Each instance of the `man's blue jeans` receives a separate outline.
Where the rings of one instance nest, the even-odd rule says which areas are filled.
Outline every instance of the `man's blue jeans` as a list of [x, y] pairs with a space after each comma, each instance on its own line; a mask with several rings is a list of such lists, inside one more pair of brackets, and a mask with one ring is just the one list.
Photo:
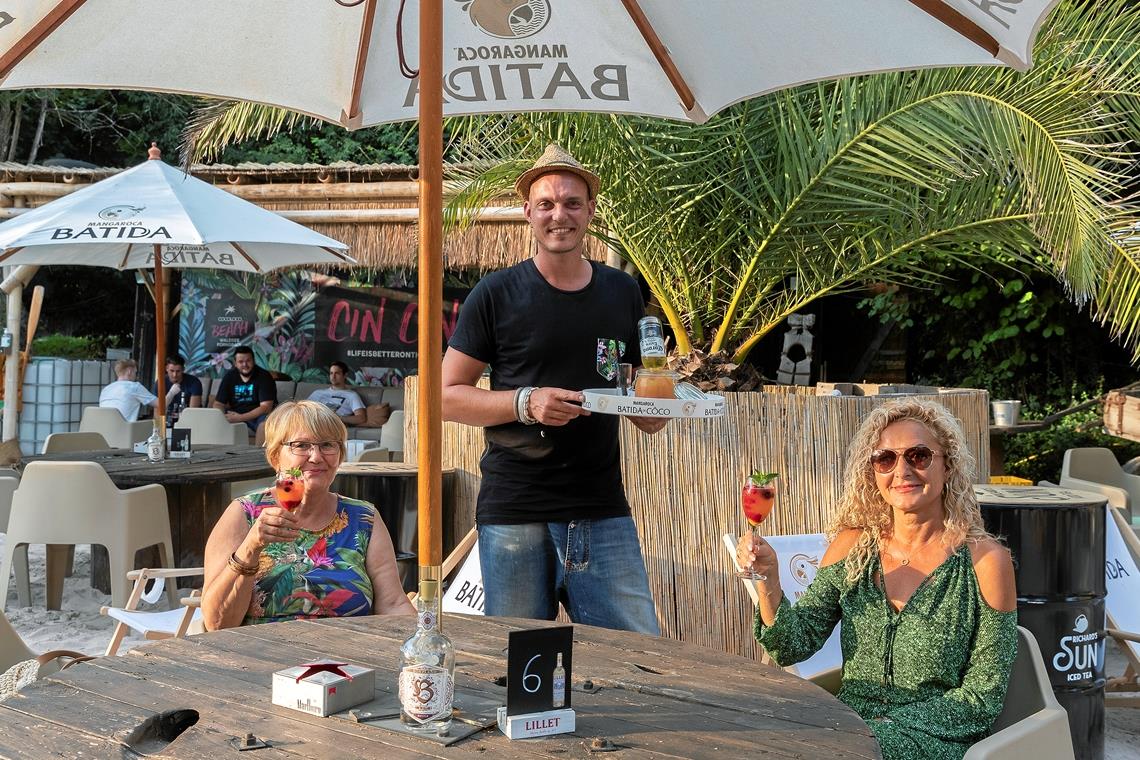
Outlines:
[[660, 635], [635, 524], [630, 516], [597, 520], [479, 526], [479, 549], [485, 597], [484, 610], [487, 615], [551, 620], [556, 618], [559, 600], [563, 602], [571, 619], [577, 623]]

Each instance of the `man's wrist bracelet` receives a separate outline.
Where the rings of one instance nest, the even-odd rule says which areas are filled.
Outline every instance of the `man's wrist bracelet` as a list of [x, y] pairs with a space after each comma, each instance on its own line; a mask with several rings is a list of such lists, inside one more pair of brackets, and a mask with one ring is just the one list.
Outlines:
[[538, 421], [533, 417], [529, 411], [529, 403], [531, 396], [537, 387], [525, 387], [520, 398], [519, 420], [525, 425], [533, 425]]
[[236, 557], [236, 551], [231, 553], [231, 555], [227, 561], [228, 567], [236, 573], [243, 576], [251, 576], [256, 574], [258, 570], [258, 565], [248, 566], [241, 563]]

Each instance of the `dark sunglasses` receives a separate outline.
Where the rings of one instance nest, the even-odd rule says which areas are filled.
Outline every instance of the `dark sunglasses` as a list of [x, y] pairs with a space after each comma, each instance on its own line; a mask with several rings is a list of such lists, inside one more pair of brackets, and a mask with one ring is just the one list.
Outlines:
[[941, 452], [936, 452], [923, 445], [909, 447], [904, 450], [896, 449], [878, 449], [872, 452], [870, 461], [874, 469], [881, 474], [887, 474], [893, 472], [897, 465], [900, 452], [903, 459], [912, 469], [921, 471], [927, 469], [935, 456], [942, 456]]

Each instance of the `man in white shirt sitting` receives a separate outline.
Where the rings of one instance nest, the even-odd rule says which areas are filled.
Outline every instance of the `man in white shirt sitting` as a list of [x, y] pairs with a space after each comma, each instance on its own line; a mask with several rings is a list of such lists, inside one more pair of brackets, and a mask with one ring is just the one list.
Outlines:
[[310, 395], [309, 399], [325, 405], [340, 417], [341, 421], [347, 426], [362, 425], [366, 420], [366, 413], [365, 406], [358, 394], [347, 386], [346, 378], [348, 369], [347, 365], [339, 361], [331, 363], [329, 371], [330, 388], [316, 390]]
[[124, 359], [117, 361], [114, 368], [117, 380], [103, 388], [100, 394], [99, 406], [117, 409], [127, 421], [132, 422], [138, 419], [141, 405], [156, 407], [158, 398], [136, 380], [137, 364], [133, 359]]

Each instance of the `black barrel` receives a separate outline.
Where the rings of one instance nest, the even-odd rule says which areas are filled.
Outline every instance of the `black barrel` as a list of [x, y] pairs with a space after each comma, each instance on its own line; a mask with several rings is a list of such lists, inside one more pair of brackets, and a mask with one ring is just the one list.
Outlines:
[[376, 507], [389, 532], [397, 557], [397, 564], [403, 588], [406, 592], [417, 590], [417, 507], [414, 477], [394, 476], [390, 477], [341, 474], [334, 480], [333, 490], [347, 497], [368, 501]]
[[1094, 493], [1051, 487], [979, 486], [975, 488], [987, 530], [1003, 539], [1013, 555], [1018, 599], [1018, 622], [1036, 637], [1055, 696], [1067, 712], [1077, 760], [1102, 760], [1104, 756], [1105, 558], [1105, 499]]

